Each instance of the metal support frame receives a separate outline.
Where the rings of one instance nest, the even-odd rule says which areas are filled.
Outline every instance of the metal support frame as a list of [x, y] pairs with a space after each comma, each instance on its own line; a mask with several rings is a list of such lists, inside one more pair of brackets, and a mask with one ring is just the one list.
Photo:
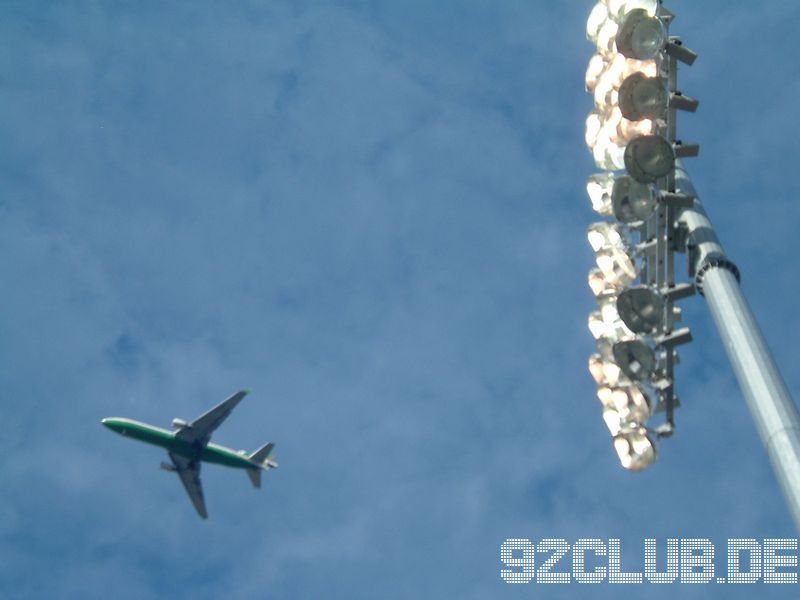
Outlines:
[[738, 382], [766, 450], [796, 527], [800, 530], [800, 416], [739, 285], [739, 271], [726, 255], [701, 204], [697, 199], [693, 184], [678, 160], [676, 171], [676, 191], [695, 197], [693, 206], [682, 211], [678, 223], [685, 227], [687, 234], [689, 275], [695, 277], [697, 288], [705, 298]]

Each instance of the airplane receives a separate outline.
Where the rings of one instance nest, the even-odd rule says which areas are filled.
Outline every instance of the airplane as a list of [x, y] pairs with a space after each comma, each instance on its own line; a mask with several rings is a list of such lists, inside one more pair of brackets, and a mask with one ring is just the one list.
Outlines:
[[167, 450], [171, 463], [161, 462], [161, 468], [178, 474], [199, 516], [204, 519], [208, 518], [201, 482], [199, 477], [201, 462], [213, 463], [245, 470], [255, 488], [261, 488], [261, 472], [277, 468], [278, 464], [270, 458], [275, 443], [270, 442], [250, 454], [243, 450], [236, 451], [210, 442], [211, 434], [227, 417], [249, 391], [245, 390], [236, 393], [191, 422], [176, 418], [172, 420], [173, 431], [168, 430], [130, 419], [110, 416], [101, 420], [102, 424], [118, 434], [162, 447]]

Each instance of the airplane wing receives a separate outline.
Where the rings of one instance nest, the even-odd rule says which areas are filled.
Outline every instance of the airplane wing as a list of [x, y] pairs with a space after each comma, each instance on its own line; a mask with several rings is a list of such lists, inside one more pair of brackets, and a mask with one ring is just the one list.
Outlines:
[[200, 516], [204, 519], [208, 517], [205, 505], [203, 492], [199, 476], [200, 472], [200, 462], [188, 459], [170, 452], [169, 456], [172, 461], [184, 487], [196, 510]]
[[210, 438], [211, 434], [229, 415], [234, 408], [244, 397], [249, 392], [245, 391], [239, 391], [222, 402], [176, 432], [176, 437], [192, 443], [198, 443], [205, 445]]

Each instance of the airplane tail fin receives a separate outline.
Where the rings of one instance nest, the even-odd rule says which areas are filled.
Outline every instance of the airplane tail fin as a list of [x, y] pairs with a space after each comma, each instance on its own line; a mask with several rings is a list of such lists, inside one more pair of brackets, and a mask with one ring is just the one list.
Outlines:
[[261, 469], [267, 470], [277, 468], [278, 464], [269, 458], [274, 447], [274, 443], [271, 442], [266, 444], [254, 452], [249, 457], [254, 464], [254, 468], [247, 468], [247, 473], [254, 487], [260, 488], [261, 484]]

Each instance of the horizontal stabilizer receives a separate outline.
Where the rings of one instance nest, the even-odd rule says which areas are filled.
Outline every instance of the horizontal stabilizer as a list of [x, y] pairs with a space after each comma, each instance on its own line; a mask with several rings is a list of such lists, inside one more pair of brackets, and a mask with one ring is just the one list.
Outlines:
[[260, 465], [264, 463], [269, 457], [274, 447], [274, 443], [271, 442], [266, 444], [251, 454], [249, 458]]

